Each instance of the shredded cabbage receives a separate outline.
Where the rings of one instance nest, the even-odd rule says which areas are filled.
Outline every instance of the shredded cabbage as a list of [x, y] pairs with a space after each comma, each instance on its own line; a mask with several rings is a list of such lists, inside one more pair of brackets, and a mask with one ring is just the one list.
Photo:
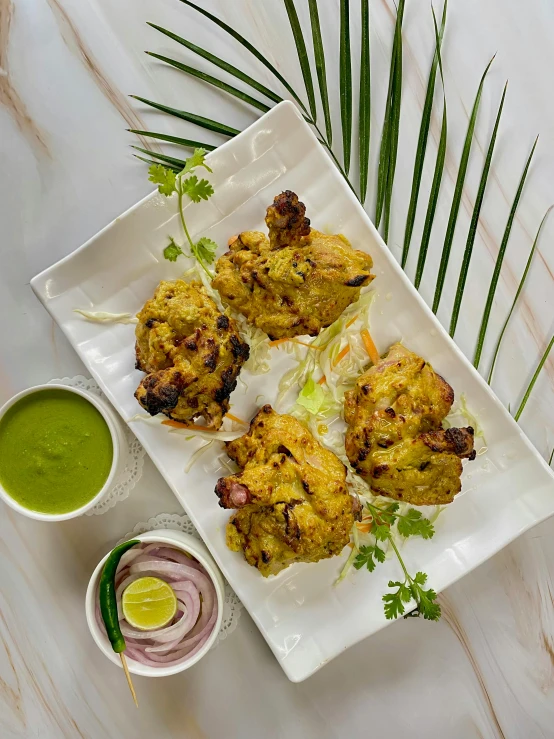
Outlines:
[[198, 428], [191, 427], [185, 428], [177, 428], [170, 426], [164, 426], [162, 422], [169, 419], [162, 415], [153, 416], [139, 413], [127, 419], [127, 423], [140, 421], [153, 426], [159, 426], [167, 429], [169, 433], [174, 433], [185, 436], [187, 440], [198, 438], [205, 439], [209, 441], [232, 441], [244, 435], [244, 430], [240, 431], [223, 430], [219, 431], [208, 431]]
[[210, 440], [212, 441], [208, 441], [204, 444], [192, 454], [188, 462], [184, 468], [184, 472], [187, 473], [191, 470], [193, 466], [208, 448], [212, 446], [215, 440]]
[[80, 309], [75, 309], [72, 311], [84, 317], [87, 320], [92, 322], [109, 324], [108, 323], [134, 324], [138, 323], [138, 319], [131, 313], [115, 313], [99, 311], [99, 312], [88, 311]]

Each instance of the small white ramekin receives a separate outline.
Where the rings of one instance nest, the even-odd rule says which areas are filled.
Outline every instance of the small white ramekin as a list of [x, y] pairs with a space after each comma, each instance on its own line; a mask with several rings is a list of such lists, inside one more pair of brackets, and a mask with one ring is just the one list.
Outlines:
[[123, 461], [126, 455], [122, 453], [126, 445], [121, 429], [120, 423], [114, 411], [102, 400], [93, 394], [82, 389], [55, 383], [32, 387], [20, 392], [7, 401], [0, 409], [0, 419], [20, 399], [31, 394], [45, 390], [58, 389], [79, 395], [91, 403], [100, 413], [106, 422], [112, 439], [113, 453], [112, 466], [104, 485], [94, 497], [84, 505], [77, 509], [63, 514], [48, 514], [31, 510], [21, 505], [9, 495], [0, 483], [0, 498], [19, 513], [31, 518], [44, 521], [62, 521], [80, 516], [96, 505], [110, 489], [116, 476], [121, 470], [123, 466]]
[[[148, 532], [132, 537], [143, 542], [154, 543], [173, 547], [185, 553], [190, 554], [203, 565], [214, 586], [216, 593], [218, 612], [217, 618], [212, 632], [202, 648], [188, 660], [183, 661], [179, 665], [154, 667], [142, 664], [132, 659], [127, 657], [127, 663], [130, 672], [137, 675], [153, 677], [160, 677], [173, 675], [188, 669], [198, 662], [211, 648], [221, 628], [225, 595], [223, 578], [215, 563], [204, 544], [190, 535], [180, 531], [165, 529]], [[98, 584], [104, 564], [110, 553], [109, 551], [102, 559], [94, 570], [87, 588], [85, 606], [87, 623], [92, 636], [100, 650], [115, 664], [121, 667], [121, 661], [119, 655], [114, 652], [106, 635], [101, 629], [97, 622], [96, 615], [96, 601]]]

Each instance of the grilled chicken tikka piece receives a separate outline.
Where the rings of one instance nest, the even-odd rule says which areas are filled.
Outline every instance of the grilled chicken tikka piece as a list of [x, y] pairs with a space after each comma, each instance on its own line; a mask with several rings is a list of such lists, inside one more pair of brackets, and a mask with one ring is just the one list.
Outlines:
[[369, 284], [375, 276], [371, 274], [372, 260], [367, 253], [354, 250], [344, 235], [327, 235], [310, 228], [310, 221], [305, 216], [305, 206], [292, 191], [285, 191], [276, 197], [273, 204], [267, 209], [266, 221], [269, 231], [269, 238], [261, 232], [249, 231], [241, 233], [230, 245], [230, 250], [218, 260], [213, 287], [218, 290], [223, 302], [244, 315], [248, 321], [268, 334], [271, 339], [290, 338], [301, 335], [314, 336], [338, 319], [345, 309], [359, 298], [361, 288]]
[[442, 429], [442, 422], [449, 412], [454, 400], [454, 393], [449, 384], [423, 359], [397, 342], [380, 362], [359, 377], [353, 390], [345, 394], [344, 418], [349, 426], [345, 443], [347, 456], [357, 473], [369, 483], [374, 492], [398, 500], [416, 505], [434, 505], [450, 503], [461, 489], [462, 459], [474, 460], [474, 431], [472, 427]]
[[345, 466], [333, 453], [322, 447], [302, 424], [291, 416], [278, 414], [267, 404], [254, 416], [247, 434], [226, 444], [227, 453], [241, 469], [240, 473], [219, 479], [216, 489], [222, 507], [237, 509], [227, 524], [227, 546], [234, 551], [242, 551], [248, 563], [258, 569], [263, 576], [275, 574], [295, 562], [314, 562], [340, 554], [349, 541], [351, 528], [360, 511], [360, 504], [347, 491]]
[[203, 417], [207, 425], [217, 429], [221, 426], [223, 417], [229, 408], [229, 396], [236, 386], [239, 372], [249, 355], [249, 346], [242, 341], [235, 321], [220, 312], [200, 282], [161, 281], [154, 295], [137, 315], [139, 322], [136, 328], [136, 367], [147, 374], [138, 387], [135, 396], [142, 407], [152, 415], [162, 413], [175, 420], [191, 423], [196, 417]]

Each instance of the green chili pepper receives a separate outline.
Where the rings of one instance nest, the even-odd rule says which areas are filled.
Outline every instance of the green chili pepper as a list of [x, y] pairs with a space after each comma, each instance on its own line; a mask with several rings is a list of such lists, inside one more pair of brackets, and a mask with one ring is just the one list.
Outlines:
[[115, 583], [115, 577], [117, 568], [121, 558], [125, 552], [140, 542], [139, 540], [132, 540], [123, 543], [113, 549], [106, 561], [101, 575], [99, 587], [99, 600], [102, 617], [106, 629], [107, 635], [111, 643], [114, 652], [119, 653], [123, 652], [127, 646], [119, 625]]

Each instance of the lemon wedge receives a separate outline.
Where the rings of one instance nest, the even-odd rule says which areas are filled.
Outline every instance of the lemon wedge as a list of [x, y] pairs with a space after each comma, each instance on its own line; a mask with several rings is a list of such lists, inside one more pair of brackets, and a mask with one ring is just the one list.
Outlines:
[[124, 590], [122, 597], [122, 611], [127, 622], [134, 628], [145, 631], [156, 630], [162, 628], [171, 622], [177, 612], [177, 599], [174, 591], [168, 583], [156, 577], [149, 576], [137, 579]]

